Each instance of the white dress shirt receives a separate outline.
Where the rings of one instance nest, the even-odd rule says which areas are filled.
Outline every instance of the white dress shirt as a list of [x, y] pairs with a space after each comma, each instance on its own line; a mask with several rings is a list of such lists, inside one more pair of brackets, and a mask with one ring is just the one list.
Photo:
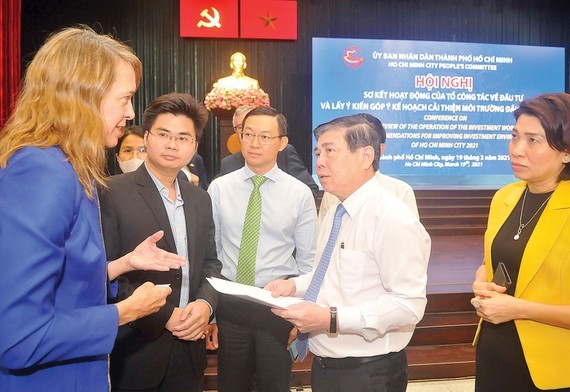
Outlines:
[[145, 161], [145, 167], [150, 176], [157, 188], [161, 196], [169, 221], [171, 230], [174, 238], [177, 254], [185, 258], [187, 262], [181, 269], [182, 276], [179, 307], [183, 308], [189, 303], [190, 285], [190, 275], [188, 257], [188, 244], [186, 226], [186, 220], [184, 210], [184, 201], [181, 195], [177, 177], [174, 182], [176, 197], [174, 203], [169, 196], [170, 193], [167, 187], [162, 184], [153, 174], [148, 168]]
[[[372, 178], [346, 199], [343, 204], [347, 212], [343, 217], [340, 230], [333, 254], [316, 302], [324, 306], [336, 306], [338, 310], [339, 334], [328, 334], [324, 331], [316, 331], [310, 335], [310, 349], [315, 355], [334, 358], [372, 356], [400, 351], [410, 342], [415, 326], [423, 317], [426, 301], [427, 266], [431, 247], [430, 237], [407, 205], [382, 187], [376, 178]], [[334, 216], [334, 208], [325, 218], [317, 239], [316, 266], [320, 259], [331, 230]], [[312, 278], [313, 270], [310, 274], [296, 278], [296, 296], [303, 296]]]
[[[405, 202], [413, 213], [419, 218], [419, 214], [413, 188], [404, 181], [388, 176], [377, 171], [375, 175], [376, 180], [388, 191], [398, 198]], [[329, 209], [335, 210], [339, 200], [337, 197], [326, 191], [323, 195], [319, 209], [318, 216], [319, 222], [322, 223], [327, 212]]]
[[[281, 170], [276, 165], [264, 175], [268, 180], [259, 188], [262, 199], [262, 207], [259, 242], [257, 251], [255, 271], [255, 286], [262, 287], [276, 279], [305, 274], [311, 270], [314, 261], [317, 219], [315, 203], [309, 187]], [[223, 263], [222, 275], [230, 280], [235, 281], [244, 221], [247, 207], [253, 186], [250, 178], [257, 175], [246, 166], [238, 170], [217, 178], [211, 184], [208, 191], [212, 199], [216, 246], [219, 260]]]

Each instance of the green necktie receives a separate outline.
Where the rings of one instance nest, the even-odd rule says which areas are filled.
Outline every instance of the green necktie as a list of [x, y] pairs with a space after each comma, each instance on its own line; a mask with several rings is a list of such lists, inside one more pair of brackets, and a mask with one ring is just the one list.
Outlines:
[[259, 188], [268, 178], [260, 176], [255, 176], [251, 178], [254, 188], [250, 196], [246, 212], [243, 229], [238, 260], [236, 280], [239, 283], [254, 286], [255, 282], [255, 266], [259, 237], [262, 202]]

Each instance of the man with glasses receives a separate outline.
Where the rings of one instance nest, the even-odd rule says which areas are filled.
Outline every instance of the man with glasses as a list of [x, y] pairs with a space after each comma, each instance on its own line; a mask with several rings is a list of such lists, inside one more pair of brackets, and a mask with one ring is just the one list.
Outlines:
[[218, 301], [217, 294], [204, 278], [211, 276], [220, 276], [221, 263], [217, 260], [214, 236], [214, 227], [210, 198], [204, 190], [176, 177], [180, 171], [191, 159], [194, 154], [208, 116], [206, 109], [187, 94], [172, 93], [156, 98], [144, 111], [142, 124], [147, 155], [145, 162], [134, 172], [112, 177], [108, 181], [109, 189], [102, 191], [101, 198], [102, 223], [107, 255], [123, 255], [131, 251], [139, 240], [159, 230], [164, 230], [164, 238], [157, 243], [159, 247], [186, 257], [188, 261], [183, 269], [162, 271], [142, 271], [126, 274], [127, 281], [119, 283], [119, 298], [148, 280], [156, 284], [168, 284], [173, 289], [166, 305], [156, 313], [120, 328], [111, 357], [111, 378], [113, 391], [202, 391], [203, 373], [206, 366], [205, 329]]
[[[282, 170], [306, 184], [311, 190], [315, 199], [318, 197], [319, 191], [318, 185], [314, 181], [294, 147], [293, 145], [287, 144], [285, 148], [277, 153], [277, 166]], [[239, 169], [245, 165], [245, 160], [241, 151], [222, 159], [219, 177]], [[234, 129], [241, 141], [242, 123], [245, 115], [255, 107], [251, 106], [241, 106], [236, 109], [232, 121]]]
[[[222, 275], [229, 280], [262, 288], [273, 279], [282, 279], [305, 274], [311, 270], [314, 254], [316, 223], [316, 208], [310, 189], [298, 180], [279, 169], [276, 163], [278, 152], [283, 150], [287, 144], [287, 126], [285, 117], [274, 108], [262, 106], [252, 110], [245, 116], [241, 133], [242, 143], [242, 152], [246, 165], [240, 169], [214, 180], [207, 191], [212, 198], [216, 235], [216, 246], [222, 265]], [[268, 307], [222, 295], [216, 315], [219, 329], [218, 372], [218, 391], [251, 392], [254, 374], [258, 392], [289, 392], [291, 361], [287, 348], [287, 343], [292, 324], [272, 314]]]

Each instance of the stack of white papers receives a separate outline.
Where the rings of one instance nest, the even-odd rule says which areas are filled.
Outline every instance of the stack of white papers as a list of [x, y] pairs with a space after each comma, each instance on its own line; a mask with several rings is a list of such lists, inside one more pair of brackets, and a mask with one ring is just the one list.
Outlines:
[[273, 297], [270, 291], [255, 287], [241, 284], [217, 278], [206, 278], [210, 283], [218, 292], [238, 297], [250, 301], [276, 308], [286, 309], [289, 306], [293, 304], [303, 302], [302, 299], [295, 297]]

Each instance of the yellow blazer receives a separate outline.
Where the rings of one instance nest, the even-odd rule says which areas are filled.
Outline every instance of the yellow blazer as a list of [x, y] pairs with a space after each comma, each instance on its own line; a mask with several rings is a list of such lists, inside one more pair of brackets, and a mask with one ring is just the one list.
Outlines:
[[[570, 305], [570, 181], [561, 181], [546, 206], [529, 240], [523, 255], [514, 295], [515, 297], [540, 303]], [[539, 389], [552, 389], [570, 387], [570, 330], [528, 320], [514, 320], [533, 382]], [[506, 186], [498, 191], [492, 199], [487, 229], [484, 240], [484, 258], [488, 281], [492, 279], [493, 273], [491, 259], [491, 245], [497, 233], [516, 205], [526, 186], [526, 182], [517, 182]], [[480, 324], [474, 341], [477, 341], [480, 329]]]

